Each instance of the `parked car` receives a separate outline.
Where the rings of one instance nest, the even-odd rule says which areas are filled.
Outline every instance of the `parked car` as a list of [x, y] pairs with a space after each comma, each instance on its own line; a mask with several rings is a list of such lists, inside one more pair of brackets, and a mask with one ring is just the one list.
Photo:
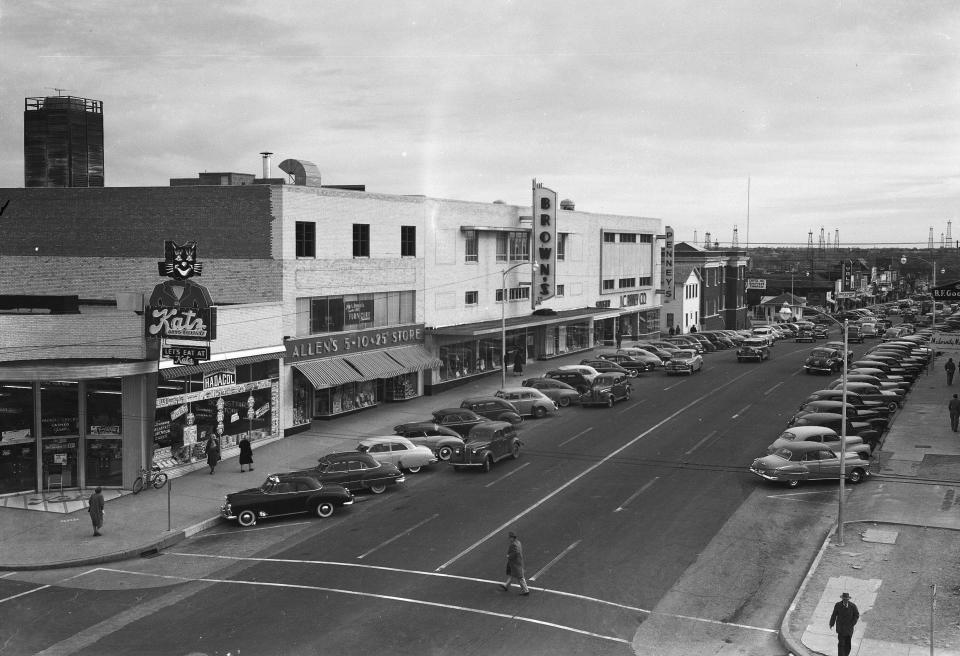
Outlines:
[[735, 348], [735, 343], [723, 332], [719, 330], [712, 330], [710, 331], [701, 331], [699, 334], [703, 335], [710, 339], [718, 349], [725, 350]]
[[600, 352], [599, 358], [614, 362], [625, 368], [641, 372], [652, 371], [663, 366], [663, 361], [656, 354], [640, 349], [630, 349], [629, 351], [617, 352]]
[[537, 418], [543, 418], [547, 413], [557, 411], [557, 404], [542, 392], [531, 387], [520, 387], [498, 390], [494, 395], [512, 404], [521, 416], [531, 416]]
[[463, 444], [463, 440], [459, 433], [451, 429], [432, 422], [417, 422], [404, 425], [400, 435], [408, 439], [415, 444], [430, 448], [440, 461], [447, 461], [454, 448]]
[[406, 430], [427, 423], [434, 423], [453, 430], [463, 437], [467, 436], [472, 428], [478, 424], [490, 420], [485, 417], [481, 416], [471, 410], [463, 408], [444, 408], [433, 411], [431, 420], [405, 423], [394, 427], [395, 434], [404, 434]]
[[271, 474], [259, 487], [244, 490], [226, 495], [225, 500], [220, 509], [220, 513], [223, 518], [231, 521], [235, 520], [242, 526], [247, 527], [255, 525], [258, 520], [301, 514], [312, 514], [322, 518], [330, 517], [337, 507], [352, 505], [354, 500], [351, 492], [341, 485], [321, 482], [312, 476], [296, 473]]
[[[781, 448], [791, 443], [804, 442], [818, 443], [836, 452], [840, 451], [841, 437], [835, 431], [827, 427], [809, 426], [793, 426], [784, 431], [767, 449], [767, 454], [772, 454]], [[864, 443], [860, 437], [849, 435], [846, 439], [846, 450], [858, 453], [865, 460], [869, 461], [871, 456], [871, 447]]]
[[391, 464], [410, 473], [417, 473], [423, 467], [435, 462], [439, 459], [429, 447], [417, 445], [406, 438], [394, 434], [394, 436], [374, 437], [365, 438], [358, 443], [357, 450], [361, 453], [366, 453], [374, 457], [378, 462]]
[[459, 471], [465, 468], [478, 468], [488, 472], [492, 469], [493, 464], [505, 458], [519, 458], [522, 443], [517, 435], [515, 427], [507, 422], [494, 421], [475, 428], [462, 447], [454, 451], [449, 462], [453, 465], [455, 471]]
[[859, 325], [851, 323], [847, 327], [847, 339], [848, 343], [864, 343], [864, 335]]
[[[885, 402], [866, 399], [859, 394], [848, 389], [846, 393], [846, 402], [859, 410], [868, 410], [876, 412], [879, 416], [888, 417], [893, 413]], [[830, 401], [843, 402], [844, 392], [842, 389], [823, 389], [815, 391], [808, 396], [804, 403], [821, 400]]]
[[339, 484], [351, 491], [368, 490], [375, 494], [381, 494], [390, 486], [405, 482], [405, 477], [396, 466], [379, 462], [370, 455], [354, 451], [330, 453], [320, 457], [316, 467], [296, 473], [306, 474], [318, 479], [323, 484]]
[[615, 361], [602, 358], [597, 359], [586, 359], [581, 361], [581, 364], [587, 365], [592, 367], [600, 373], [619, 373], [631, 377], [635, 377], [639, 374], [637, 369], [628, 369], [621, 365]]
[[764, 337], [754, 337], [745, 339], [737, 350], [737, 358], [738, 362], [742, 362], [746, 360], [753, 360], [762, 361], [770, 358], [770, 352], [768, 338]]
[[[847, 402], [845, 409], [846, 417], [851, 421], [868, 423], [872, 429], [876, 430], [881, 434], [888, 428], [889, 414], [885, 409], [881, 411], [874, 409], [860, 409]], [[818, 400], [805, 402], [788, 422], [788, 426], [796, 425], [796, 420], [803, 416], [815, 413], [831, 413], [839, 416], [844, 414], [844, 404], [838, 400]]]
[[524, 421], [517, 408], [511, 403], [502, 398], [494, 396], [480, 396], [478, 397], [470, 397], [463, 400], [461, 404], [461, 408], [470, 410], [481, 416], [494, 421], [506, 421], [516, 425]]
[[773, 346], [777, 338], [777, 335], [772, 326], [757, 326], [752, 329], [752, 333], [754, 337], [766, 340], [767, 346]]
[[876, 429], [868, 422], [850, 420], [841, 415], [827, 412], [808, 413], [794, 420], [793, 426], [814, 426], [831, 428], [839, 435], [844, 429], [844, 422], [846, 423], [845, 432], [847, 436], [857, 436], [874, 449], [879, 442], [882, 432]]
[[813, 334], [815, 339], [829, 339], [829, 326], [821, 324], [816, 326], [813, 330]]
[[[804, 481], [819, 480], [839, 480], [841, 465], [840, 454], [816, 442], [793, 442], [778, 449], [775, 453], [756, 459], [750, 467], [750, 471], [765, 480], [785, 483], [790, 487], [795, 487]], [[868, 476], [870, 463], [857, 453], [849, 451], [843, 455], [844, 477], [852, 483], [858, 483]]]
[[575, 388], [563, 381], [552, 378], [531, 378], [523, 381], [521, 386], [536, 389], [554, 401], [558, 407], [566, 407], [573, 403], [579, 403], [580, 394]]
[[604, 405], [611, 408], [617, 401], [630, 399], [631, 389], [628, 379], [621, 374], [612, 374], [604, 373], [597, 376], [593, 381], [590, 389], [581, 395], [581, 405]]
[[687, 335], [679, 335], [666, 338], [666, 341], [670, 343], [680, 350], [695, 350], [698, 354], [702, 354], [705, 350], [702, 344], [697, 340]]
[[843, 368], [843, 362], [844, 360], [842, 352], [834, 348], [822, 347], [817, 347], [813, 349], [805, 360], [803, 367], [807, 374], [816, 373], [824, 373], [828, 374], [839, 371]]
[[815, 341], [814, 332], [814, 328], [801, 327], [794, 338], [795, 342], [809, 342], [811, 343]]
[[545, 377], [561, 381], [576, 389], [579, 394], [582, 394], [590, 389], [592, 380], [579, 371], [571, 370], [554, 369], [546, 372]]
[[[883, 402], [893, 412], [902, 405], [903, 397], [891, 391], [883, 390], [873, 384], [862, 382], [848, 381], [846, 385], [847, 390], [857, 393], [865, 400], [878, 401]], [[838, 379], [831, 382], [829, 389], [841, 389], [843, 385], [842, 379]]]
[[877, 338], [879, 335], [878, 331], [877, 324], [873, 322], [862, 322], [860, 325], [860, 331], [864, 338]]
[[686, 337], [699, 343], [705, 353], [717, 352], [717, 347], [710, 339], [699, 332], [695, 333], [691, 333], [685, 336]]
[[587, 365], [562, 365], [558, 367], [559, 370], [568, 371], [575, 371], [580, 373], [587, 379], [592, 381], [599, 373], [596, 369]]
[[665, 370], [668, 375], [686, 374], [691, 375], [695, 372], [702, 371], [703, 367], [703, 357], [692, 350], [682, 350], [673, 357], [665, 366]]

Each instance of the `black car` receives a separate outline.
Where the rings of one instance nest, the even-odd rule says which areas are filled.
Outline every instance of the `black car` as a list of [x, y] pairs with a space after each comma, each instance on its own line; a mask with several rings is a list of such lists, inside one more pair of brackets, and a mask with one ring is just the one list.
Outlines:
[[461, 448], [454, 450], [449, 461], [456, 472], [466, 468], [478, 468], [486, 472], [490, 471], [494, 463], [505, 458], [511, 458], [515, 459], [519, 457], [522, 443], [518, 437], [514, 426], [507, 422], [493, 421], [478, 427], [474, 430]]
[[[872, 410], [859, 409], [848, 402], [846, 406], [846, 417], [855, 422], [867, 422], [873, 429], [883, 433], [887, 428], [889, 419], [889, 413]], [[798, 418], [814, 413], [830, 413], [840, 415], [844, 414], [843, 410], [844, 405], [841, 401], [827, 400], [806, 401], [790, 421], [789, 425], [793, 425]]]
[[847, 328], [847, 339], [848, 343], [864, 343], [865, 338], [863, 333], [859, 324], [849, 324]]
[[508, 400], [495, 396], [468, 397], [462, 401], [461, 408], [470, 410], [479, 415], [494, 421], [506, 421], [515, 425], [522, 423], [523, 419], [516, 406]]
[[550, 378], [531, 378], [523, 381], [521, 386], [537, 389], [550, 398], [556, 403], [558, 407], [566, 407], [573, 403], [579, 403], [579, 392], [574, 388], [568, 384], [562, 381]]
[[322, 518], [330, 517], [336, 508], [353, 504], [353, 496], [343, 485], [328, 483], [323, 483], [314, 476], [298, 473], [285, 473], [269, 475], [261, 486], [233, 493], [227, 495], [220, 511], [221, 516], [228, 520], [235, 520], [243, 527], [253, 526], [260, 519], [269, 519], [298, 514], [312, 514]]
[[846, 435], [857, 436], [874, 449], [880, 441], [881, 431], [874, 428], [867, 422], [849, 420], [839, 414], [819, 412], [821, 413], [811, 413], [795, 419], [793, 426], [816, 426], [832, 428], [839, 436], [844, 429], [843, 425], [846, 421]]
[[451, 429], [432, 422], [416, 422], [394, 427], [402, 429], [396, 433], [407, 438], [415, 444], [426, 446], [432, 450], [439, 459], [444, 461], [448, 460], [453, 449], [463, 444], [463, 440], [459, 433]]
[[299, 472], [316, 478], [322, 483], [339, 484], [351, 491], [368, 490], [375, 494], [382, 494], [388, 486], [405, 482], [405, 477], [396, 466], [386, 463], [380, 463], [371, 455], [356, 451], [332, 453], [322, 456], [315, 468]]
[[545, 377], [561, 381], [568, 384], [582, 394], [590, 389], [592, 381], [579, 371], [573, 370], [569, 370], [558, 369], [546, 372]]
[[[883, 401], [866, 399], [858, 393], [848, 390], [846, 394], [846, 402], [859, 410], [868, 410], [877, 412], [879, 416], [888, 417], [892, 414], [891, 408]], [[809, 395], [804, 403], [821, 400], [842, 402], [844, 397], [844, 393], [842, 389], [823, 389], [815, 391]]]
[[764, 338], [753, 337], [745, 339], [737, 349], [737, 358], [738, 362], [742, 362], [746, 360], [756, 360], [761, 362], [770, 357], [770, 350]]
[[[426, 422], [436, 424], [454, 431], [463, 437], [467, 436], [472, 428], [478, 424], [489, 421], [486, 417], [481, 416], [469, 409], [463, 408], [445, 408], [432, 411], [432, 419]], [[402, 435], [409, 428], [426, 423], [421, 421], [401, 424], [394, 427], [394, 432]]]
[[[628, 368], [611, 359], [600, 358], [598, 359], [586, 359], [581, 361], [580, 364], [590, 366], [602, 373], [617, 373], [635, 378], [638, 374], [638, 368]], [[646, 370], [645, 367], [639, 371]]]
[[824, 373], [828, 374], [839, 371], [843, 368], [844, 357], [841, 351], [833, 348], [825, 347], [817, 347], [812, 350], [810, 354], [806, 359], [803, 366], [806, 373]]

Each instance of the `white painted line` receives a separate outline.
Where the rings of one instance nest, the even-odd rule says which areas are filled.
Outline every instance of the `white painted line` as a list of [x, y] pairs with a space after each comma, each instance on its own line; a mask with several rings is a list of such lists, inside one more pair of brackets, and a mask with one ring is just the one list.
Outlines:
[[1, 575], [0, 574], [0, 579], [5, 578], [12, 575], [15, 572], [11, 571], [10, 571]]
[[527, 466], [532, 463], [528, 461], [514, 469], [497, 479], [485, 485], [488, 488], [496, 484], [521, 470]]
[[714, 436], [717, 432], [716, 430], [712, 431], [689, 450], [685, 452], [685, 455], [689, 455], [703, 444]]
[[620, 447], [616, 449], [533, 504], [497, 527], [452, 558], [438, 567], [436, 571], [441, 571], [470, 552], [486, 541], [501, 533], [508, 527], [514, 525], [517, 521], [580, 480], [618, 455], [632, 446], [637, 442], [691, 408], [701, 404], [704, 399], [717, 393], [725, 388], [734, 384], [751, 372], [744, 372], [690, 402]]
[[540, 575], [544, 573], [557, 562], [579, 544], [583, 540], [579, 540], [570, 545], [548, 563], [531, 577], [529, 581], [535, 581]]
[[563, 446], [575, 439], [593, 430], [594, 428], [590, 427], [560, 443], [558, 446]]
[[438, 514], [434, 514], [395, 536], [381, 543], [375, 547], [360, 555], [356, 558], [362, 559], [366, 556], [395, 541], [396, 540], [410, 533], [416, 529], [439, 516]]
[[743, 414], [751, 407], [752, 407], [752, 404], [749, 404], [743, 408], [738, 412], [736, 414], [732, 415], [731, 419], [735, 419], [739, 417]]
[[239, 530], [212, 532], [205, 532], [201, 535], [199, 534], [194, 537], [197, 539], [203, 539], [228, 535], [235, 536], [239, 534], [243, 534], [260, 531], [276, 530], [288, 527], [295, 527], [310, 524], [314, 524], [317, 522], [281, 522], [265, 526], [247, 527]]
[[783, 384], [783, 380], [770, 388], [765, 392], [764, 391], [764, 396], [768, 395], [773, 392], [776, 388]]
[[622, 407], [619, 411], [618, 409], [617, 414], [622, 414], [629, 411], [634, 407], [635, 407], [636, 403], [632, 403]]
[[20, 593], [4, 598], [0, 599], [0, 604], [4, 603], [11, 600], [43, 590], [52, 586], [48, 584]]
[[620, 506], [616, 508], [613, 512], [619, 512], [625, 508], [630, 502], [646, 490], [651, 486], [657, 481], [659, 477], [654, 477], [643, 486], [624, 501]]
[[433, 602], [403, 597], [351, 590], [308, 585], [239, 580], [152, 574], [105, 568], [103, 570], [122, 574], [151, 576], [164, 579], [191, 582], [203, 582], [303, 590], [351, 595], [452, 610], [460, 611], [493, 617], [524, 622], [623, 644], [631, 644], [631, 640], [597, 633], [555, 623], [509, 613], [504, 613], [463, 606]]
[[682, 383], [678, 381], [678, 382], [664, 388], [662, 389], [665, 391], [667, 391], [678, 385], [682, 384]]

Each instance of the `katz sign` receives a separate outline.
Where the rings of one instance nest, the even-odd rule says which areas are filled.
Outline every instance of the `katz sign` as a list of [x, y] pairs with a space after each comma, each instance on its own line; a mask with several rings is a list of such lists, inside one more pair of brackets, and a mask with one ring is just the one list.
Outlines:
[[181, 245], [169, 240], [164, 242], [165, 259], [158, 262], [158, 273], [171, 279], [155, 286], [145, 313], [145, 331], [147, 337], [200, 341], [210, 341], [215, 339], [216, 314], [208, 289], [190, 279], [201, 274], [202, 264], [197, 261], [197, 243], [192, 241]]
[[159, 307], [150, 309], [146, 321], [146, 336], [187, 340], [196, 340], [209, 341], [216, 338], [215, 330], [216, 308], [198, 309], [191, 309]]

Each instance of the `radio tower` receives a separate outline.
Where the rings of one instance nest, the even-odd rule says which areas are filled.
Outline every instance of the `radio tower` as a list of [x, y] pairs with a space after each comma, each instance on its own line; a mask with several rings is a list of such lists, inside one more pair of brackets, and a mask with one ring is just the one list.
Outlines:
[[821, 226], [819, 237], [819, 242], [818, 247], [821, 252], [825, 249], [825, 243], [824, 228]]
[[835, 229], [834, 244], [834, 248], [839, 251], [840, 248], [839, 231], [838, 229]]
[[693, 240], [693, 244], [696, 244], [698, 237], [697, 230], [694, 230]]
[[952, 221], [948, 219], [947, 224], [947, 228], [944, 247], [946, 247], [951, 245], [953, 243], [952, 232]]
[[732, 248], [735, 249], [739, 248], [738, 232], [738, 228], [735, 224], [733, 231], [733, 235]]
[[932, 250], [934, 247], [934, 233], [932, 225], [929, 229], [928, 244], [928, 248]]
[[813, 231], [809, 229], [808, 234], [808, 240], [807, 245], [808, 251], [811, 255], [812, 257], [813, 247]]

